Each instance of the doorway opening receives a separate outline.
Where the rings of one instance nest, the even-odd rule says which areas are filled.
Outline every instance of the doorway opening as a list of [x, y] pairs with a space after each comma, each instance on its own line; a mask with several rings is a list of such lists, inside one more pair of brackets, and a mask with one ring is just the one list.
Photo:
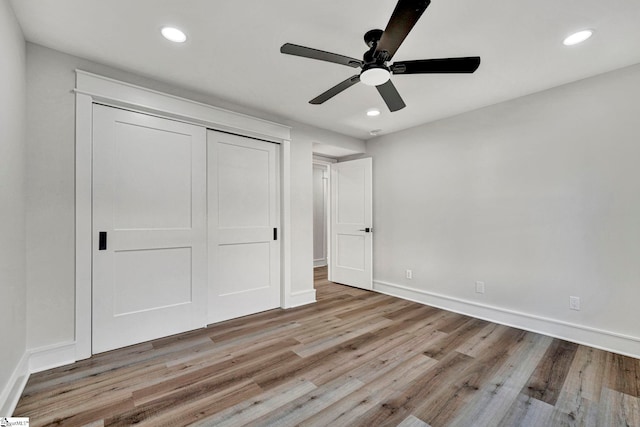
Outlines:
[[328, 195], [329, 165], [318, 164], [314, 162], [313, 167], [313, 241], [314, 268], [328, 266], [328, 237], [327, 233], [328, 229]]
[[330, 184], [331, 164], [336, 163], [335, 159], [321, 157], [314, 155], [313, 160], [313, 236], [314, 280], [318, 274], [326, 278], [328, 277], [329, 267], [330, 235], [329, 231], [330, 221], [330, 210], [329, 206], [330, 200]]
[[315, 269], [326, 268], [328, 279], [334, 282], [368, 290], [372, 290], [372, 234], [373, 230], [372, 217], [372, 159], [359, 156], [355, 159], [336, 161], [318, 160], [314, 155], [313, 169], [314, 225], [313, 223], [314, 265]]

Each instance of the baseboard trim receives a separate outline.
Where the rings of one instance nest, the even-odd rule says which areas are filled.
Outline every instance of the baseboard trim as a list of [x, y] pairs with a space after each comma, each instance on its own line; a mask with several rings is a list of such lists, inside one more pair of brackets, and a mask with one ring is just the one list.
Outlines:
[[309, 304], [316, 303], [316, 289], [301, 291], [291, 293], [290, 304], [287, 308], [293, 308]]
[[381, 281], [374, 281], [374, 290], [381, 293], [481, 319], [545, 335], [636, 358], [640, 358], [640, 338], [545, 317], [461, 299], [392, 283]]
[[34, 373], [39, 372], [74, 363], [76, 360], [76, 343], [74, 342], [57, 344], [30, 350], [29, 363], [29, 372]]
[[319, 260], [314, 260], [314, 268], [320, 267], [324, 267], [327, 266], [327, 262], [326, 259], [317, 259]]
[[1, 392], [0, 397], [0, 416], [12, 416], [29, 377], [29, 353], [25, 352], [21, 358], [4, 388]]

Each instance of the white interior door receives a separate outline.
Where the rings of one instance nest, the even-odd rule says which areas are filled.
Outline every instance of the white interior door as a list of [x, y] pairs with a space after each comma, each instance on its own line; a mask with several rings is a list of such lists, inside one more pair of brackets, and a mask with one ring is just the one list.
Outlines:
[[278, 145], [267, 142], [209, 130], [207, 136], [208, 180], [209, 273], [209, 322], [212, 323], [280, 307], [281, 303], [280, 260]]
[[92, 351], [97, 353], [205, 326], [206, 322], [206, 261], [206, 132], [204, 128], [133, 112], [98, 105], [94, 105], [93, 132], [93, 300]]
[[336, 163], [331, 165], [331, 247], [329, 267], [329, 280], [340, 283], [366, 289], [372, 289], [372, 158], [365, 158], [356, 160]]

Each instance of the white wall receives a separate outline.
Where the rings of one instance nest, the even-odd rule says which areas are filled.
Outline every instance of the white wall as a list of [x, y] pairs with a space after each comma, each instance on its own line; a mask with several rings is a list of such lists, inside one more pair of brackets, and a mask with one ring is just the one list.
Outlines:
[[[640, 284], [640, 65], [630, 67], [444, 120], [368, 141], [366, 152], [374, 157], [374, 277], [377, 289], [464, 312], [640, 356], [640, 330], [638, 323]], [[582, 311], [569, 311], [569, 296], [581, 297]], [[486, 294], [475, 294], [475, 281], [485, 281]], [[413, 280], [405, 279], [405, 269], [413, 269]]]
[[11, 389], [17, 379], [16, 372], [19, 368], [19, 364], [26, 352], [26, 291], [25, 268], [25, 179], [26, 173], [25, 148], [26, 108], [25, 79], [25, 40], [8, 1], [0, 0], [0, 254], [0, 300], [2, 308], [2, 318], [0, 322], [0, 416], [9, 415]]
[[312, 258], [312, 144], [318, 140], [338, 144], [346, 144], [353, 139], [307, 125], [289, 121], [258, 111], [247, 109], [208, 95], [186, 90], [125, 71], [115, 69], [33, 44], [27, 43], [28, 104], [29, 128], [27, 133], [29, 156], [27, 243], [28, 263], [28, 347], [32, 349], [74, 341], [74, 106], [75, 68], [81, 69], [153, 89], [292, 126], [291, 160], [292, 204], [292, 288], [294, 292], [313, 291]]

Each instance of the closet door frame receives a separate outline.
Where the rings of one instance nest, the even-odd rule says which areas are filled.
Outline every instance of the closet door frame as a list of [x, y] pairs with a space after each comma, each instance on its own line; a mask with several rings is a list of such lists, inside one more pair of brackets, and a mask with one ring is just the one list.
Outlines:
[[76, 99], [75, 194], [75, 291], [76, 299], [75, 342], [64, 348], [65, 355], [55, 355], [67, 359], [68, 363], [92, 357], [92, 253], [93, 249], [92, 232], [92, 153], [93, 104], [100, 104], [198, 125], [210, 129], [223, 131], [280, 144], [280, 190], [281, 258], [281, 308], [288, 308], [300, 304], [300, 300], [291, 292], [291, 179], [290, 175], [291, 161], [290, 127], [134, 85], [80, 70], [76, 70], [76, 87], [74, 91]]

